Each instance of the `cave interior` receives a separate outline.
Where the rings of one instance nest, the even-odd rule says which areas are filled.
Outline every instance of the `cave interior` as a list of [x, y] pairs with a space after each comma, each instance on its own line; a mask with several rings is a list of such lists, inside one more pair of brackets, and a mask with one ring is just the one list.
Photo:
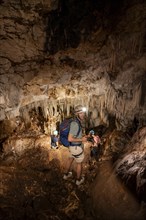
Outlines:
[[[0, 0], [0, 7], [0, 52], [0, 174], [0, 220], [115, 220], [146, 220], [146, 214], [146, 0], [140, 0], [61, 0]], [[90, 130], [94, 130], [101, 140], [98, 150], [95, 155], [91, 155], [91, 141], [84, 143], [85, 157], [83, 163], [83, 171], [86, 181], [80, 186], [75, 185], [76, 163], [73, 163], [73, 177], [66, 181], [62, 178], [68, 157], [68, 149], [60, 144], [58, 149], [51, 149], [51, 136], [56, 129], [59, 133], [60, 123], [66, 118], [72, 117], [74, 107], [80, 104], [86, 108], [86, 115], [83, 125], [83, 131], [86, 136]]]

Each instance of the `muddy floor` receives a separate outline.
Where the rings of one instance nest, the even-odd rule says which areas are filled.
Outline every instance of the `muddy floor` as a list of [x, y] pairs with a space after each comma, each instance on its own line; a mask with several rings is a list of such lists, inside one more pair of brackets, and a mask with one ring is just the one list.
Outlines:
[[[80, 186], [76, 186], [75, 181], [75, 172], [74, 177], [68, 180], [63, 180], [63, 170], [60, 169], [60, 163], [58, 159], [52, 159], [47, 166], [39, 165], [39, 161], [37, 166], [33, 163], [34, 157], [28, 165], [26, 158], [21, 158], [17, 161], [10, 161], [8, 165], [8, 160], [1, 163], [0, 172], [1, 187], [0, 192], [1, 197], [0, 200], [0, 219], [5, 220], [32, 219], [30, 220], [63, 219], [96, 219], [92, 207], [91, 199], [89, 193], [89, 186], [95, 177], [98, 167], [97, 163], [93, 165], [93, 164], [86, 165], [86, 180], [84, 184]], [[37, 165], [37, 158], [34, 159]], [[30, 156], [31, 159], [31, 153]]]
[[[125, 183], [115, 174], [113, 161], [109, 155], [98, 157], [91, 157], [90, 150], [90, 146], [85, 146], [85, 159], [83, 165], [83, 170], [85, 177], [85, 181], [81, 186], [76, 186], [75, 181], [75, 174], [76, 167], [74, 162], [73, 167], [73, 177], [68, 180], [63, 180], [63, 176], [65, 163], [68, 157], [68, 149], [61, 147], [55, 150], [51, 149], [48, 143], [48, 137], [43, 136], [38, 139], [34, 139], [31, 137], [21, 137], [23, 136], [10, 138], [3, 146], [3, 151], [0, 155], [0, 220], [84, 220], [146, 220], [146, 203], [138, 198], [127, 187]], [[133, 171], [136, 164], [132, 163], [131, 168]], [[124, 169], [126, 174], [126, 166], [123, 165]], [[140, 155], [144, 152], [143, 147]], [[143, 159], [143, 165], [145, 162], [144, 157]], [[140, 190], [144, 190], [142, 186]], [[144, 171], [144, 166], [142, 168]]]

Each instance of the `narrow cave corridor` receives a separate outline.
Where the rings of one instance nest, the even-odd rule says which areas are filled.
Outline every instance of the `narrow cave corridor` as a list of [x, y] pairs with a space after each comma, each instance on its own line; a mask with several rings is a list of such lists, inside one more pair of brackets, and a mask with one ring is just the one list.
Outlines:
[[[6, 1], [2, 0], [0, 4], [1, 23], [0, 46], [0, 185], [0, 220], [116, 220], [146, 220], [146, 214], [146, 87], [146, 2], [142, 0], [121, 1], [109, 0], [25, 0], [21, 1], [11, 0]], [[83, 163], [83, 173], [85, 180], [80, 186], [75, 184], [77, 165], [74, 161], [72, 169], [73, 175], [68, 180], [64, 180], [63, 176], [69, 152], [68, 148], [59, 143], [57, 150], [51, 147], [51, 136], [56, 129], [60, 133], [60, 124], [66, 118], [72, 117], [75, 105], [83, 105], [86, 109], [85, 119], [82, 124], [83, 135], [87, 135], [91, 129], [101, 138], [98, 151], [91, 151], [91, 140], [84, 142], [84, 149], [85, 157]]]

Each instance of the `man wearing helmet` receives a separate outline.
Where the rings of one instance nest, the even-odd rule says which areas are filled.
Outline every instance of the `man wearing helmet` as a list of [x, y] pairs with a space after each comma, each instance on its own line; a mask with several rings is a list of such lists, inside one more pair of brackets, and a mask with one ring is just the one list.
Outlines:
[[74, 110], [75, 120], [72, 121], [70, 125], [70, 129], [68, 137], [68, 141], [70, 142], [69, 151], [69, 157], [66, 166], [66, 171], [63, 178], [66, 179], [67, 179], [72, 176], [71, 167], [74, 160], [75, 160], [77, 164], [76, 169], [76, 185], [79, 185], [83, 183], [84, 182], [84, 178], [82, 175], [82, 163], [84, 159], [84, 148], [83, 143], [87, 141], [87, 137], [82, 135], [82, 123], [84, 122], [85, 116], [85, 108], [84, 108], [80, 105], [79, 105], [74, 108]]

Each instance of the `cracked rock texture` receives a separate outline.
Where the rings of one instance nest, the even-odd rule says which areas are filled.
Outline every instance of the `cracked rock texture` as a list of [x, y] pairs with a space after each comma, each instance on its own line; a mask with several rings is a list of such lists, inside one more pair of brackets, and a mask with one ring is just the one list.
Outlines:
[[71, 107], [76, 104], [81, 103], [89, 109], [90, 123], [91, 127], [101, 124], [108, 125], [110, 116], [115, 116], [116, 126], [119, 129], [124, 128], [131, 124], [136, 116], [141, 126], [145, 125], [146, 111], [145, 85], [146, 83], [145, 40], [146, 3], [140, 0], [131, 2], [125, 1], [120, 1], [118, 5], [115, 1], [103, 2], [98, 2], [86, 0], [76, 4], [76, 1], [18, 1], [10, 0], [8, 1], [2, 1], [0, 8], [1, 13], [1, 44], [0, 65], [1, 69], [0, 74], [0, 120], [10, 119], [19, 116], [29, 120], [25, 113], [33, 108], [41, 108], [43, 112], [44, 118], [56, 116], [63, 110], [69, 115]]

